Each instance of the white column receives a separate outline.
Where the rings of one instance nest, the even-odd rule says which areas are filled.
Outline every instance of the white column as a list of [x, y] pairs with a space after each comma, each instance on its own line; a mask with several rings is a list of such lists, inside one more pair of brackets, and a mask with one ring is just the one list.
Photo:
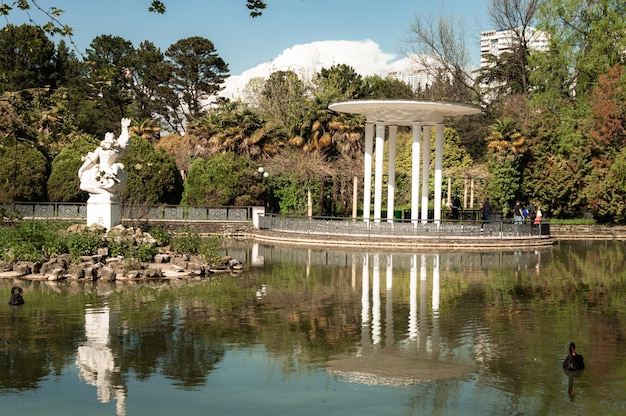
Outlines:
[[428, 208], [430, 161], [430, 146], [431, 126], [423, 126], [422, 148], [422, 186], [421, 211], [422, 223], [426, 223], [428, 220]]
[[375, 158], [375, 169], [374, 173], [375, 177], [374, 190], [374, 222], [380, 222], [382, 208], [382, 189], [383, 169], [384, 147], [385, 127], [385, 123], [381, 121], [376, 123]]
[[411, 220], [415, 228], [417, 228], [417, 220], [419, 216], [419, 196], [420, 174], [420, 151], [422, 127], [421, 123], [414, 122], [412, 128], [413, 128], [411, 156], [412, 158], [412, 176], [411, 199]]
[[390, 126], [389, 129], [388, 154], [388, 192], [387, 215], [388, 222], [393, 223], [394, 217], [394, 210], [395, 180], [396, 154], [396, 142], [398, 126]]
[[436, 125], [435, 152], [435, 160], [434, 183], [434, 219], [437, 226], [440, 222], [441, 218], [442, 184], [442, 174], [444, 131], [444, 126], [441, 122]]
[[368, 222], [370, 218], [371, 192], [372, 161], [374, 126], [372, 123], [366, 123], [365, 128], [365, 149], [364, 158], [363, 203], [363, 213], [364, 221]]

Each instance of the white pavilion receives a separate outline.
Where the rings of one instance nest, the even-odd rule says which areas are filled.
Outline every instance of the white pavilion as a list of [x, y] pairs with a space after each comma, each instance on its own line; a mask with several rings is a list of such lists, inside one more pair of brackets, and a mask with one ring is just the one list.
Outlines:
[[441, 218], [443, 145], [444, 141], [444, 117], [478, 114], [482, 111], [480, 107], [474, 105], [457, 103], [401, 100], [365, 100], [334, 103], [328, 109], [339, 112], [361, 114], [366, 115], [363, 191], [363, 214], [365, 223], [370, 221], [371, 199], [372, 159], [375, 149], [374, 186], [374, 203], [373, 222], [380, 222], [382, 209], [384, 141], [388, 139], [388, 151], [387, 222], [393, 222], [394, 208], [396, 152], [396, 142], [398, 126], [412, 126], [411, 221], [416, 227], [419, 219], [418, 213], [421, 207], [421, 221], [426, 224], [428, 217], [430, 158], [431, 148], [430, 144], [431, 130], [435, 127], [434, 206], [434, 222], [439, 225]]

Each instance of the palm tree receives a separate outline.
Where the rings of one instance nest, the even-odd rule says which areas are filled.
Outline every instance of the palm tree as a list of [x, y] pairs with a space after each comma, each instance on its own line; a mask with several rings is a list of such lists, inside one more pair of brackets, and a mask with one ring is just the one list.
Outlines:
[[157, 124], [155, 120], [149, 118], [145, 118], [140, 120], [135, 118], [131, 118], [132, 124], [129, 128], [129, 132], [133, 135], [141, 137], [151, 142], [152, 143], [158, 140], [158, 135], [161, 129]]
[[510, 117], [505, 117], [501, 119], [497, 119], [490, 129], [492, 129], [490, 134], [487, 138], [489, 149], [500, 156], [506, 157], [506, 155], [512, 152], [516, 158], [525, 153], [528, 149], [526, 136], [520, 131], [518, 123]]

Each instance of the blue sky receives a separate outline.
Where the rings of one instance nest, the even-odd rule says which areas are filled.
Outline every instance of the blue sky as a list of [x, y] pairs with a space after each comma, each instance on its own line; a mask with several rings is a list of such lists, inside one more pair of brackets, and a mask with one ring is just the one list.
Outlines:
[[[38, 0], [43, 9], [53, 5], [65, 11], [60, 19], [74, 29], [76, 42], [83, 51], [94, 37], [100, 34], [109, 34], [124, 37], [137, 46], [144, 40], [150, 40], [164, 50], [178, 40], [191, 36], [203, 36], [213, 42], [219, 55], [230, 65], [231, 74], [236, 75], [259, 64], [273, 59], [286, 49], [298, 44], [328, 40], [375, 41], [385, 53], [396, 54], [416, 13], [436, 14], [443, 8], [445, 14], [465, 20], [468, 29], [475, 29], [475, 38], [470, 41], [476, 45], [476, 62], [479, 58], [478, 41], [479, 32], [490, 28], [476, 25], [476, 21], [481, 20], [486, 23], [486, 2], [481, 0], [460, 0], [434, 1], [412, 0], [267, 0], [268, 6], [263, 16], [253, 19], [249, 17], [244, 0], [165, 0], [168, 10], [164, 16], [145, 11], [151, 0]], [[39, 13], [32, 11], [31, 15], [40, 23], [45, 21]], [[10, 22], [19, 23], [17, 13], [9, 17]]]

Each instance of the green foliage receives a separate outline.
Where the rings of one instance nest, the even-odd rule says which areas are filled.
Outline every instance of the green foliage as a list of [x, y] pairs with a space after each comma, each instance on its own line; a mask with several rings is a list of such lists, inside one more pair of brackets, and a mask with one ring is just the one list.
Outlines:
[[[279, 212], [286, 214], [305, 214], [307, 211], [307, 187], [297, 175], [293, 174], [286, 174], [282, 175], [274, 175], [269, 178], [270, 186], [272, 189], [273, 200], [277, 201]], [[319, 197], [319, 186], [311, 183], [308, 186], [311, 189], [314, 200]]]
[[603, 222], [623, 223], [626, 222], [626, 150], [623, 150], [617, 154], [610, 165], [594, 169], [590, 176], [586, 194], [597, 218]]
[[46, 258], [67, 252], [67, 245], [63, 234], [61, 230], [63, 226], [60, 222], [40, 221], [20, 221], [8, 226], [0, 227], [0, 259], [7, 261], [16, 261], [20, 260], [29, 261], [41, 261]]
[[190, 255], [199, 255], [211, 264], [218, 258], [218, 252], [220, 237], [216, 236], [207, 239], [202, 237], [195, 231], [188, 229], [178, 233], [173, 236], [171, 242], [171, 248], [173, 252]]
[[156, 205], [161, 204], [176, 204], [180, 202], [183, 189], [182, 178], [176, 166], [176, 161], [162, 149], [156, 149], [146, 140], [135, 136], [131, 141], [131, 144], [121, 159], [128, 173], [128, 181], [126, 189], [121, 192], [120, 200], [128, 204]]
[[159, 226], [149, 227], [146, 231], [157, 241], [158, 246], [166, 246], [170, 244], [172, 239], [172, 235], [166, 228]]
[[228, 75], [228, 66], [218, 54], [213, 43], [208, 39], [198, 36], [193, 36], [179, 41], [172, 45], [166, 50], [165, 55], [167, 56], [172, 75], [169, 83], [178, 94], [176, 101], [172, 101], [170, 106], [173, 111], [170, 115], [170, 119], [178, 119], [179, 114], [187, 114], [187, 120], [197, 117], [203, 112], [204, 100], [221, 90], [225, 79]]
[[53, 161], [51, 167], [51, 172], [47, 182], [48, 200], [56, 202], [87, 202], [88, 194], [80, 189], [80, 181], [78, 177], [78, 171], [82, 164], [81, 158], [89, 152], [93, 151], [98, 145], [97, 139], [87, 135], [81, 135], [74, 138], [71, 143], [62, 150]]
[[141, 262], [153, 262], [154, 258], [158, 253], [158, 247], [153, 243], [145, 243], [138, 246], [135, 251], [133, 255], [134, 258]]
[[198, 254], [198, 251], [202, 243], [202, 240], [198, 233], [192, 230], [188, 229], [180, 232], [174, 235], [171, 241], [171, 247], [172, 251], [183, 254], [187, 254], [191, 255]]
[[408, 84], [397, 79], [388, 78], [384, 78], [379, 75], [368, 75], [363, 80], [363, 98], [374, 99], [386, 99], [409, 100], [415, 98], [415, 93]]
[[516, 198], [519, 198], [519, 193], [521, 185], [521, 180], [519, 166], [519, 160], [514, 158], [498, 159], [491, 157], [489, 165], [489, 170], [491, 174], [491, 180], [488, 185], [488, 194], [491, 197], [495, 207], [500, 207], [506, 216], [511, 213], [511, 208]]
[[69, 234], [67, 243], [71, 261], [78, 261], [81, 256], [88, 256], [97, 254], [97, 250], [103, 246], [103, 243], [101, 237], [102, 232], [85, 230], [81, 232]]
[[185, 184], [182, 200], [182, 204], [193, 206], [229, 206], [262, 205], [263, 197], [266, 191], [263, 179], [258, 172], [258, 166], [246, 158], [230, 152], [215, 155], [206, 160], [196, 159], [191, 166]]
[[8, 24], [0, 32], [0, 71], [3, 75], [0, 80], [0, 92], [12, 92], [35, 88], [54, 88], [56, 84], [55, 76], [59, 76], [56, 69], [55, 45], [48, 38], [41, 28], [30, 25], [15, 26]]
[[46, 182], [49, 171], [48, 162], [45, 156], [36, 146], [31, 143], [14, 139], [0, 138], [0, 203], [10, 203], [14, 201], [31, 202], [45, 200], [46, 190]]

